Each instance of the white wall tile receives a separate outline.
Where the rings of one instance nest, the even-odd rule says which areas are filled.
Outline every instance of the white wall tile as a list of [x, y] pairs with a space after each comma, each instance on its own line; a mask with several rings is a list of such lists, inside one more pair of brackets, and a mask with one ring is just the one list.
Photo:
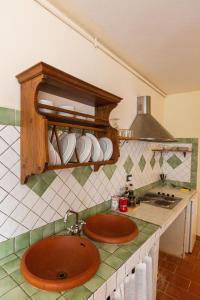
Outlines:
[[[11, 220], [16, 219], [17, 223], [11, 222], [12, 226], [16, 225], [15, 231], [12, 234], [12, 236], [32, 227], [36, 228], [59, 218], [63, 217], [66, 212], [69, 208], [79, 211], [93, 206], [109, 199], [114, 194], [118, 193], [121, 187], [125, 186], [126, 178], [126, 173], [123, 166], [129, 154], [134, 164], [133, 168], [130, 173], [133, 175], [133, 181], [135, 189], [154, 182], [158, 180], [161, 169], [159, 163], [160, 154], [155, 154], [156, 163], [153, 171], [149, 163], [152, 156], [151, 148], [155, 146], [153, 143], [135, 141], [123, 144], [120, 149], [121, 155], [116, 165], [117, 167], [113, 176], [109, 181], [106, 175], [105, 176], [102, 166], [98, 172], [92, 172], [89, 178], [83, 187], [77, 182], [72, 173], [73, 169], [59, 170], [55, 171], [58, 175], [41, 197], [37, 195], [25, 185], [21, 185], [20, 180], [20, 165], [19, 154], [20, 152], [19, 127], [0, 125], [0, 206], [5, 213], [0, 212], [4, 224], [12, 213]], [[168, 171], [168, 178], [176, 180], [180, 178], [184, 181], [189, 180], [191, 171], [191, 154], [188, 154], [185, 159], [180, 153], [180, 159], [184, 162], [178, 168], [171, 170], [165, 160], [162, 170]], [[142, 153], [147, 161], [143, 173], [139, 168], [138, 163]], [[8, 194], [15, 199], [7, 204], [3, 200]], [[5, 226], [2, 228], [0, 223], [0, 235], [6, 238], [3, 231]], [[22, 210], [19, 209], [19, 204], [22, 205]], [[24, 225], [19, 223], [17, 222], [25, 222]], [[166, 158], [170, 157], [170, 153]]]
[[5, 126], [3, 130], [0, 131], [0, 135], [3, 140], [7, 142], [6, 143], [10, 145], [14, 143], [19, 137], [19, 133], [14, 126]]
[[2, 230], [3, 234], [6, 238], [10, 238], [16, 229], [19, 224], [20, 223], [18, 223], [12, 219], [10, 218], [9, 218], [2, 224], [1, 228], [1, 232]]
[[0, 136], [0, 154], [2, 154], [9, 146]]
[[37, 194], [35, 194], [31, 189], [26, 195], [22, 201], [22, 203], [26, 206], [31, 209], [36, 203], [38, 201], [39, 197]]
[[20, 203], [16, 208], [12, 214], [11, 213], [11, 217], [20, 223], [24, 219], [27, 214], [28, 214], [29, 210], [27, 207]]
[[19, 181], [17, 177], [12, 173], [9, 171], [4, 177], [0, 179], [0, 187], [1, 187], [8, 192], [12, 192], [10, 191], [16, 186]]
[[17, 199], [20, 200], [22, 200], [30, 190], [27, 185], [23, 185], [20, 183], [18, 183], [13, 189], [10, 193], [12, 195]]
[[32, 229], [39, 218], [36, 214], [31, 211], [29, 211], [29, 212], [26, 216], [24, 220], [23, 219], [22, 224], [30, 230]]
[[7, 214], [8, 215], [10, 215], [12, 213], [19, 203], [16, 199], [9, 194], [9, 196], [8, 194], [0, 204], [0, 211], [1, 211]]

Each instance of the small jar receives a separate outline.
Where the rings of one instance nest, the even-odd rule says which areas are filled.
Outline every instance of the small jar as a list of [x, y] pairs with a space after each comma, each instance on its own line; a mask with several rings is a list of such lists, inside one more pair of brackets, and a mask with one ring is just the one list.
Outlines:
[[114, 211], [118, 210], [119, 206], [119, 196], [115, 195], [111, 197], [111, 209]]
[[120, 212], [127, 212], [128, 208], [127, 209], [128, 203], [128, 199], [125, 197], [121, 197], [119, 200], [119, 208]]

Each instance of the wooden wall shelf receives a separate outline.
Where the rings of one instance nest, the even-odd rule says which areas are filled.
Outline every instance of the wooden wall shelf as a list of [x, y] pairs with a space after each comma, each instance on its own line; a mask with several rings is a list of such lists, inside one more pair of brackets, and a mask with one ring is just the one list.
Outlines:
[[[30, 175], [35, 174], [39, 174], [47, 170], [59, 169], [93, 165], [96, 171], [101, 165], [112, 164], [118, 160], [119, 154], [119, 143], [117, 130], [111, 127], [109, 121], [110, 112], [114, 109], [121, 100], [121, 98], [90, 84], [72, 76], [45, 63], [41, 62], [16, 76], [21, 86], [21, 182], [25, 183]], [[49, 166], [48, 143], [48, 126], [53, 126], [75, 128], [84, 130], [94, 131], [98, 138], [104, 136], [110, 138], [113, 144], [113, 155], [109, 161], [78, 163], [69, 163], [65, 165]], [[85, 114], [75, 111], [66, 110], [58, 107], [54, 107], [37, 103], [39, 90], [47, 93], [62, 97], [94, 107], [95, 113], [94, 115]], [[54, 111], [51, 113], [43, 113], [39, 111], [42, 107]], [[58, 115], [57, 112], [64, 112], [73, 114], [73, 117]]]

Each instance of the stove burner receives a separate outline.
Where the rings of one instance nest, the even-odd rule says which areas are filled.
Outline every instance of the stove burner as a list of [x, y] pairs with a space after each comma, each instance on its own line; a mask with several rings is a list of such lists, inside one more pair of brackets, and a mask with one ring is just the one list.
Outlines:
[[172, 195], [159, 192], [157, 193], [147, 193], [142, 197], [139, 198], [140, 201], [151, 205], [163, 207], [169, 209], [171, 209], [175, 207], [181, 199], [182, 198], [176, 197], [173, 193]]

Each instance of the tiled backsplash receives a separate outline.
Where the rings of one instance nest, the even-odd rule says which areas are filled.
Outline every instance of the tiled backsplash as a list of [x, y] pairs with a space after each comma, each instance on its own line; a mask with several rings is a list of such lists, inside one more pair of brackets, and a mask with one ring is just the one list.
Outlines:
[[43, 174], [31, 177], [28, 181], [27, 185], [20, 185], [20, 159], [19, 155], [20, 135], [19, 118], [19, 112], [10, 109], [0, 108], [0, 215], [0, 241], [2, 241], [52, 222], [61, 219], [69, 208], [79, 211], [92, 207], [109, 199], [111, 195], [119, 192], [120, 187], [124, 187], [127, 174], [132, 174], [133, 178], [134, 188], [137, 189], [158, 181], [161, 170], [168, 168], [169, 173], [168, 180], [173, 175], [171, 179], [175, 180], [179, 180], [179, 174], [182, 175], [182, 170], [185, 170], [184, 180], [186, 179], [190, 180], [190, 175], [194, 170], [191, 171], [191, 154], [187, 154], [186, 158], [177, 156], [181, 161], [177, 161], [176, 166], [168, 167], [166, 164], [170, 165], [170, 160], [161, 157], [157, 154], [154, 156], [151, 150], [155, 144], [151, 143], [135, 141], [122, 143], [120, 147], [120, 158], [116, 165], [108, 165], [100, 168], [99, 172], [94, 172], [90, 166], [79, 168], [69, 169], [54, 171], [49, 171]]
[[[192, 148], [192, 153], [185, 153], [185, 157], [183, 153], [184, 152], [168, 152], [164, 153], [163, 158], [163, 164], [161, 168], [163, 173], [167, 174], [167, 178], [169, 182], [179, 185], [181, 184], [192, 188], [196, 188], [197, 175], [198, 153], [198, 139], [192, 138], [179, 138], [181, 139], [177, 139], [177, 143], [175, 143], [169, 144], [173, 147], [174, 146], [187, 147]], [[168, 145], [167, 144], [163, 146], [170, 146]]]

